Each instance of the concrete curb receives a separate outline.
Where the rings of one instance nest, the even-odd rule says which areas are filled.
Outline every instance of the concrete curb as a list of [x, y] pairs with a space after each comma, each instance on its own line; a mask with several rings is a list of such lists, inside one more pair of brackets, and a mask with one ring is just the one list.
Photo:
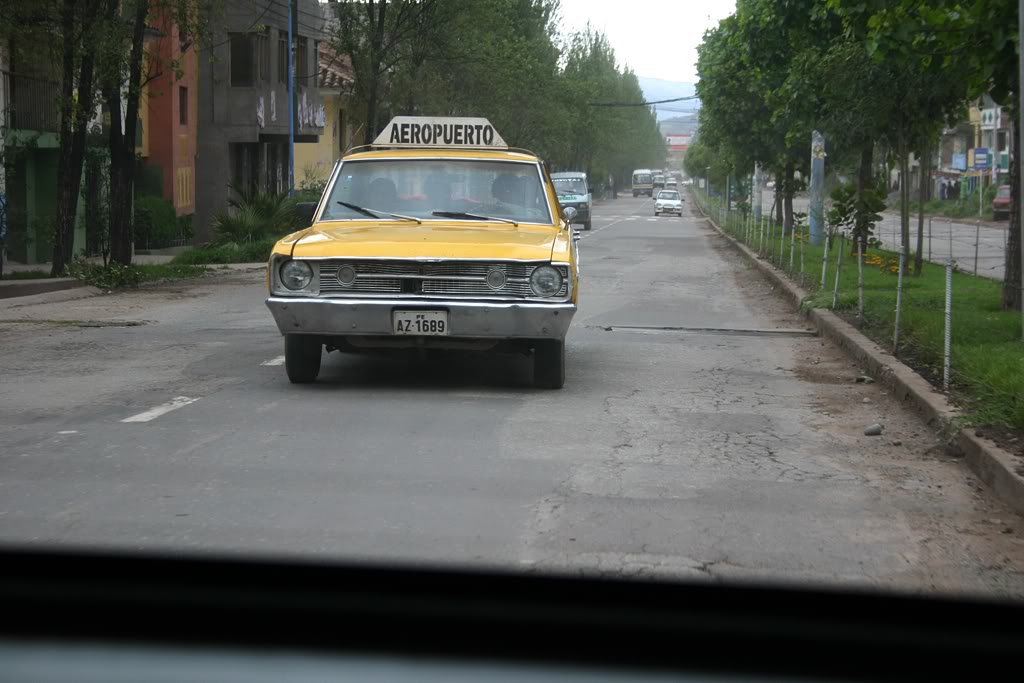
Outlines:
[[5, 280], [0, 283], [0, 299], [15, 298], [22, 297], [75, 288], [83, 286], [82, 282], [74, 278], [39, 278], [41, 279], [17, 280]]
[[825, 309], [803, 309], [802, 303], [809, 298], [809, 293], [793, 283], [772, 265], [761, 260], [753, 251], [720, 228], [710, 216], [704, 214], [707, 222], [769, 280], [802, 312], [814, 322], [819, 334], [839, 346], [874, 378], [904, 403], [919, 413], [930, 427], [938, 429], [946, 439], [948, 449], [963, 457], [974, 473], [995, 492], [997, 497], [1018, 513], [1024, 514], [1024, 478], [1015, 471], [1024, 464], [1017, 462], [1015, 456], [988, 440], [975, 435], [972, 429], [962, 429], [955, 424], [960, 412], [925, 379], [833, 312]]
[[103, 294], [102, 290], [91, 286], [80, 286], [70, 289], [60, 290], [25, 296], [0, 299], [0, 311], [41, 304], [55, 303], [82, 299]]

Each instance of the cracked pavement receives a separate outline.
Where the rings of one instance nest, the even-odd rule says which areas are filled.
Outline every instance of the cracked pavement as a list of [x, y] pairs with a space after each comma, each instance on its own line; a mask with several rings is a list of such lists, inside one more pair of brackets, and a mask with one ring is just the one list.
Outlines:
[[[567, 387], [557, 392], [533, 390], [529, 358], [458, 353], [400, 357], [327, 356], [317, 385], [291, 386], [276, 359], [284, 350], [266, 307], [261, 273], [237, 272], [75, 301], [27, 306], [0, 303], [0, 541], [162, 550], [293, 555], [413, 563], [512, 567], [527, 571], [728, 581], [754, 580], [851, 585], [914, 591], [1024, 596], [1024, 520], [1001, 505], [922, 423], [876, 385], [855, 382], [862, 370], [824, 340], [798, 334], [731, 333], [727, 330], [805, 330], [808, 326], [697, 218], [653, 218], [650, 200], [625, 198], [601, 205], [581, 243], [582, 304], [568, 339]], [[878, 420], [886, 428], [882, 437], [864, 437], [863, 427]], [[135, 422], [122, 421], [155, 410], [160, 415]]]

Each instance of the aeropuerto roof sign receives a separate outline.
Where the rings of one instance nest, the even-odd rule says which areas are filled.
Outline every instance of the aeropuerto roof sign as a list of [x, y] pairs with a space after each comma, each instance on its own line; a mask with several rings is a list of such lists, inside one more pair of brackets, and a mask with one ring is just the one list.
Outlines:
[[374, 141], [373, 146], [404, 147], [443, 147], [466, 148], [488, 148], [507, 149], [507, 145], [487, 119], [483, 118], [455, 117], [421, 117], [399, 116], [392, 119]]

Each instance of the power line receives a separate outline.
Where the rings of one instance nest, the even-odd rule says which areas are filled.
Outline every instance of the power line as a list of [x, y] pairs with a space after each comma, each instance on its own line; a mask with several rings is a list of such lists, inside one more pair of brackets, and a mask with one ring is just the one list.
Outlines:
[[608, 102], [600, 103], [588, 103], [588, 106], [621, 107], [626, 107], [647, 106], [665, 103], [667, 103], [694, 100], [699, 99], [697, 95], [692, 96], [668, 99], [656, 101], [648, 101], [636, 103], [635, 102], [625, 103]]

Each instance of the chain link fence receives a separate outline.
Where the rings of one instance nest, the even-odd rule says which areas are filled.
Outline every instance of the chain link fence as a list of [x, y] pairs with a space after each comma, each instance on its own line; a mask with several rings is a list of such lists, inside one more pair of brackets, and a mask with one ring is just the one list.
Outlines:
[[[948, 244], [951, 238], [954, 246], [949, 252], [936, 250], [936, 224], [933, 220], [931, 258], [926, 258], [919, 276], [913, 276], [913, 251], [905, 272], [901, 267], [901, 252], [891, 248], [894, 240], [881, 237], [880, 244], [860, 253], [857, 244], [842, 232], [827, 232], [822, 245], [811, 244], [807, 223], [799, 223], [787, 233], [765, 210], [758, 219], [752, 213], [726, 209], [721, 199], [694, 188], [692, 194], [696, 205], [728, 233], [811, 293], [804, 306], [833, 310], [956, 399], [972, 423], [1002, 425], [1016, 430], [1024, 429], [1024, 343], [1020, 341], [1021, 313], [1002, 310], [1001, 282], [993, 277], [974, 273], [974, 242], [967, 242], [968, 250], [957, 250], [957, 231], [941, 233]], [[981, 246], [977, 247], [979, 270], [984, 273], [985, 263]], [[884, 221], [875, 231], [884, 235]], [[895, 246], [899, 245], [897, 220]]]

